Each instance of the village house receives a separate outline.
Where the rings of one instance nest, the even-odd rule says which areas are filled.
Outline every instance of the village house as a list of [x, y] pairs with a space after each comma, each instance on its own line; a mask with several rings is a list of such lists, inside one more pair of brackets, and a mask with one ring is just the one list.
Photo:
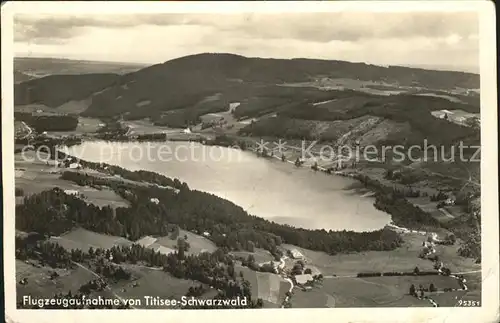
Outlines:
[[65, 194], [69, 195], [78, 196], [79, 194], [80, 193], [76, 190], [64, 190]]
[[77, 163], [71, 163], [70, 165], [69, 163], [69, 168], [72, 169], [80, 169], [82, 168], [81, 164]]
[[290, 250], [289, 251], [289, 256], [294, 259], [304, 259], [304, 257], [301, 252], [300, 252], [296, 249], [292, 249]]
[[153, 249], [153, 250], [162, 254], [167, 255], [176, 251], [173, 249], [162, 246], [159, 246]]
[[300, 275], [296, 275], [295, 278], [297, 284], [300, 285], [304, 285], [310, 282], [313, 282], [314, 280], [313, 276], [310, 274], [302, 274]]
[[450, 198], [449, 198], [445, 200], [444, 204], [447, 206], [451, 206], [455, 205], [455, 203], [454, 199]]

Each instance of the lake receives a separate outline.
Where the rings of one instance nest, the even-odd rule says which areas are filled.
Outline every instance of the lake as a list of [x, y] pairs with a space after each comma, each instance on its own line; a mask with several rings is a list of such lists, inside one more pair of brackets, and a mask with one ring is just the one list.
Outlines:
[[197, 143], [177, 142], [162, 142], [150, 143], [87, 141], [79, 145], [66, 148], [66, 153], [88, 161], [105, 163], [119, 166], [131, 170], [145, 170], [159, 173], [172, 178], [176, 178], [188, 184], [190, 188], [211, 193], [229, 200], [242, 207], [251, 214], [279, 223], [311, 229], [369, 231], [380, 229], [390, 222], [390, 215], [378, 210], [373, 206], [374, 199], [370, 197], [363, 197], [356, 188], [361, 187], [355, 179], [315, 172], [308, 168], [297, 168], [291, 164], [272, 159], [259, 158], [253, 153], [223, 147], [205, 146]]

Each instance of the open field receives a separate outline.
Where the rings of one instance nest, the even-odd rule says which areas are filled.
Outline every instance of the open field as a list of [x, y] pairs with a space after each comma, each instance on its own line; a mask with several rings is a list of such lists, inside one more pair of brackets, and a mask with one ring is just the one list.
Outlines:
[[[323, 252], [314, 251], [286, 244], [281, 245], [286, 249], [297, 249], [304, 255], [306, 262], [306, 267], [311, 264], [315, 267], [325, 276], [331, 275], [344, 276], [351, 276], [361, 272], [413, 271], [416, 265], [421, 270], [433, 270], [433, 262], [418, 257], [422, 249], [422, 243], [426, 236], [415, 233], [408, 233], [403, 235], [404, 242], [403, 246], [392, 251], [376, 251], [362, 252], [354, 254], [349, 254], [329, 255]], [[457, 244], [448, 246], [442, 245], [436, 245], [436, 254], [440, 259], [452, 272], [472, 271], [481, 269], [480, 264], [475, 264], [474, 259], [458, 257], [457, 252], [460, 246], [458, 242]], [[290, 259], [287, 264], [287, 268], [295, 262]]]
[[266, 273], [253, 271], [246, 267], [236, 265], [235, 268], [237, 275], [241, 270], [245, 279], [249, 281], [251, 285], [252, 295], [253, 298], [261, 298], [265, 301], [279, 305], [285, 299], [285, 293], [290, 289], [290, 284], [277, 274]]
[[428, 260], [417, 258], [421, 251], [421, 246], [424, 236], [416, 234], [405, 236], [405, 242], [403, 246], [395, 250], [386, 252], [371, 251], [352, 254], [329, 255], [323, 252], [313, 251], [290, 245], [283, 245], [284, 248], [290, 249], [294, 248], [298, 250], [305, 256], [306, 266], [310, 264], [318, 268], [324, 276], [330, 275], [345, 276], [355, 275], [360, 272], [382, 271], [412, 271], [416, 265], [422, 270], [433, 270], [433, 264]]
[[[190, 245], [189, 252], [188, 250], [187, 254], [197, 254], [201, 252], [214, 252], [217, 248], [213, 242], [209, 240], [204, 237], [185, 230], [180, 230], [179, 237], [183, 237], [187, 236], [187, 241]], [[157, 245], [173, 249], [177, 246], [177, 239], [172, 240], [169, 236], [165, 236], [157, 239], [154, 244]]]
[[114, 246], [119, 246], [123, 245], [127, 246], [132, 244], [132, 242], [122, 237], [108, 235], [97, 233], [81, 228], [77, 228], [59, 237], [51, 237], [50, 240], [59, 244], [66, 249], [69, 250], [76, 248], [86, 251], [91, 247], [95, 249], [96, 248], [101, 248], [108, 249]]
[[[431, 282], [439, 289], [446, 288], [459, 288], [457, 281], [453, 278], [442, 276], [394, 276], [390, 277], [343, 278], [337, 278], [325, 279], [321, 290], [335, 298], [335, 303], [337, 307], [378, 307], [382, 306], [386, 307], [399, 306], [403, 306], [399, 302], [407, 296], [413, 298], [411, 303], [417, 306], [425, 306], [425, 300], [419, 300], [408, 295], [409, 291], [409, 287], [413, 284], [417, 287], [421, 284], [427, 288]], [[452, 295], [443, 294], [442, 299], [452, 298]]]
[[[213, 113], [206, 114], [201, 116], [202, 123], [209, 124], [213, 124], [217, 126], [215, 128], [209, 127], [205, 129], [201, 129], [201, 125], [199, 125], [192, 130], [203, 132], [201, 133], [207, 133], [218, 132], [226, 134], [233, 135], [237, 134], [239, 130], [250, 124], [251, 119], [245, 120], [237, 120], [234, 116], [232, 112], [228, 111]], [[256, 120], [258, 118], [252, 118]]]
[[47, 157], [45, 153], [39, 153], [39, 157], [35, 151], [27, 151], [29, 152], [15, 154], [15, 180], [16, 188], [21, 188], [26, 196], [34, 194], [57, 187], [64, 190], [77, 191], [82, 199], [97, 206], [102, 207], [108, 205], [114, 207], [126, 207], [129, 205], [127, 201], [108, 188], [104, 187], [100, 190], [89, 187], [84, 187], [77, 185], [72, 182], [60, 179], [61, 173], [67, 169], [61, 168], [55, 168], [53, 164], [42, 161]]
[[32, 113], [35, 115], [59, 115], [64, 114], [77, 115], [85, 111], [91, 103], [91, 99], [84, 100], [75, 100], [69, 101], [57, 107], [50, 107], [43, 104], [36, 103], [30, 104], [16, 105], [13, 111], [18, 112]]
[[235, 256], [247, 258], [251, 254], [254, 258], [256, 263], [259, 264], [266, 263], [271, 261], [275, 261], [273, 256], [271, 255], [269, 251], [259, 248], [255, 248], [254, 252], [244, 251], [234, 251], [230, 253]]
[[312, 290], [306, 291], [295, 289], [291, 301], [292, 308], [322, 308], [335, 307], [335, 300], [332, 296], [325, 293], [322, 288], [314, 287]]
[[[161, 270], [156, 270], [137, 265], [123, 265], [124, 268], [132, 273], [133, 281], [122, 281], [115, 284], [111, 285], [112, 290], [123, 298], [136, 298], [141, 300], [143, 306], [135, 306], [138, 308], [169, 308], [167, 307], [158, 307], [146, 306], [144, 296], [158, 296], [164, 299], [176, 299], [178, 300], [188, 292], [189, 287], [196, 287], [200, 285], [200, 283], [195, 281], [176, 278]], [[214, 292], [207, 292], [206, 296], [215, 296]], [[136, 287], [133, 287], [135, 283]]]
[[146, 134], [167, 133], [174, 133], [179, 132], [182, 130], [161, 126], [157, 126], [148, 120], [135, 120], [131, 121], [122, 121], [122, 124], [130, 129], [129, 135], [142, 135]]
[[[16, 293], [18, 301], [22, 300], [22, 295], [32, 295], [32, 297], [44, 297], [48, 298], [52, 297], [57, 293], [67, 294], [71, 289], [72, 294], [76, 294], [81, 286], [91, 280], [95, 279], [94, 275], [88, 271], [79, 267], [70, 270], [64, 269], [55, 269], [48, 267], [44, 267], [38, 268], [19, 260], [16, 260], [16, 277], [17, 285]], [[60, 275], [51, 281], [50, 277], [50, 273], [54, 271], [55, 271]], [[113, 296], [105, 291], [99, 293], [104, 297], [113, 298]], [[24, 285], [20, 284], [19, 281], [24, 278], [28, 279], [28, 283]], [[98, 293], [93, 293], [93, 297]]]

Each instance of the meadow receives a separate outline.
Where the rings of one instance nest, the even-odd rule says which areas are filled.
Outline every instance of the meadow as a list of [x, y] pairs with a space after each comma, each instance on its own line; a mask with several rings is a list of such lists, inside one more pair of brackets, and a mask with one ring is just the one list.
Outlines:
[[132, 244], [132, 242], [122, 237], [108, 235], [97, 233], [82, 228], [78, 228], [69, 232], [58, 237], [51, 237], [50, 239], [51, 241], [59, 244], [63, 247], [68, 250], [75, 249], [80, 249], [87, 252], [90, 247], [94, 248], [100, 248], [109, 249], [114, 246], [127, 246]]

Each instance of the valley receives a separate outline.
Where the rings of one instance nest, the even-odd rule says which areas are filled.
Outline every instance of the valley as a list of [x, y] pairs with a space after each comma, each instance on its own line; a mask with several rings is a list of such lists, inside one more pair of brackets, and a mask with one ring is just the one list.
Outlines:
[[[477, 298], [481, 288], [480, 222], [480, 163], [471, 159], [476, 153], [472, 146], [479, 146], [479, 76], [475, 74], [368, 65], [336, 61], [257, 59], [228, 54], [204, 54], [189, 56], [134, 71], [100, 68], [95, 64], [83, 64], [94, 74], [57, 73], [21, 82], [15, 86], [17, 276], [19, 296], [33, 294], [107, 295], [116, 299], [154, 294], [168, 299], [191, 295], [207, 298], [251, 297], [250, 307], [363, 307], [454, 306], [460, 299]], [[176, 163], [152, 165], [107, 158], [97, 151], [107, 142], [125, 152], [140, 143], [166, 144], [170, 147], [182, 147], [191, 141], [200, 147], [239, 147], [247, 159], [242, 165], [227, 163], [192, 165], [182, 172]], [[423, 145], [424, 141], [441, 148], [424, 156], [425, 148], [414, 153], [416, 158], [400, 160], [392, 151], [365, 156], [330, 153], [345, 147], [355, 148]], [[260, 184], [238, 175], [245, 172], [260, 179]], [[459, 142], [465, 142], [470, 147], [458, 155]], [[289, 202], [278, 184], [289, 186]], [[333, 183], [342, 183], [340, 199]], [[469, 160], [449, 161], [464, 154]], [[408, 293], [412, 283], [420, 293]], [[275, 202], [280, 208], [265, 209]], [[365, 229], [352, 225], [365, 222]], [[303, 145], [312, 147], [305, 155]], [[295, 249], [301, 256], [289, 255]], [[270, 143], [263, 149], [261, 141]]]

